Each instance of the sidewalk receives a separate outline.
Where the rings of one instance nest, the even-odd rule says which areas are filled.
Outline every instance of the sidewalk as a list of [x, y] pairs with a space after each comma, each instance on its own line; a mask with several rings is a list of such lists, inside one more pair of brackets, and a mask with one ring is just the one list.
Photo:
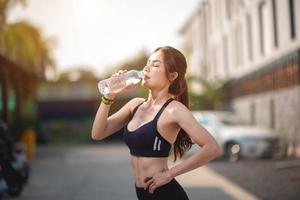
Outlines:
[[[38, 147], [36, 159], [32, 163], [32, 172], [29, 183], [25, 188], [19, 200], [46, 200], [50, 199], [63, 200], [92, 200], [96, 199], [107, 200], [132, 200], [136, 199], [132, 172], [130, 166], [130, 157], [127, 148], [122, 144], [104, 145], [100, 144], [98, 145], [88, 146], [54, 147], [56, 146], [42, 147]], [[201, 168], [180, 176], [176, 179], [184, 186], [191, 200], [212, 200], [216, 199], [229, 200], [239, 199], [248, 200], [255, 200], [257, 198], [225, 178], [215, 173], [207, 167], [201, 167]]]
[[204, 193], [207, 198], [204, 199], [223, 199], [221, 200], [230, 199], [253, 200], [259, 199], [246, 191], [242, 188], [237, 185], [224, 177], [219, 175], [214, 172], [208, 167], [204, 166], [191, 172], [178, 177], [177, 179], [187, 190], [190, 194], [191, 199], [203, 199], [199, 197]]

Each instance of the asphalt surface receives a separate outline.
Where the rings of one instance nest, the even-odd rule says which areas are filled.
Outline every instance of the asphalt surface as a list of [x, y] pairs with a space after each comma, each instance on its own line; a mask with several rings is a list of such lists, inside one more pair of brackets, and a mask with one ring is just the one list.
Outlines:
[[[38, 147], [35, 160], [31, 162], [32, 171], [29, 182], [25, 187], [21, 195], [18, 199], [23, 200], [92, 200], [96, 199], [105, 200], [133, 200], [137, 199], [135, 194], [133, 177], [130, 165], [130, 158], [127, 147], [123, 144], [99, 144], [88, 146], [48, 146]], [[244, 161], [233, 164], [220, 160], [211, 163], [205, 166], [176, 178], [183, 186], [191, 200], [213, 200], [217, 199], [226, 200], [241, 199], [245, 200], [268, 199], [298, 199], [300, 187], [298, 191], [299, 182], [291, 182], [286, 180], [286, 175], [282, 169], [271, 170], [274, 163], [261, 161]], [[274, 172], [280, 173], [274, 177]], [[280, 189], [284, 188], [284, 191], [280, 191]], [[288, 183], [288, 187], [284, 186]], [[175, 164], [170, 162], [171, 165]]]
[[291, 177], [295, 174], [300, 175], [300, 160], [292, 159], [287, 159], [283, 160], [275, 159], [276, 160], [268, 159], [253, 160], [247, 159], [249, 160], [243, 160], [235, 163], [220, 161], [210, 163], [209, 167], [216, 172], [229, 179], [253, 194], [260, 199], [269, 200], [300, 200], [300, 179], [296, 180], [292, 180]]

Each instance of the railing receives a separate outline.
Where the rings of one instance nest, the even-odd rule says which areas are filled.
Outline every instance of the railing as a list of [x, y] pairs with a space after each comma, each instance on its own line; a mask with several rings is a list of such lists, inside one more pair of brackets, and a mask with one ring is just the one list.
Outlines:
[[227, 97], [230, 98], [252, 94], [260, 93], [270, 91], [278, 90], [284, 88], [292, 87], [300, 84], [300, 49], [293, 52], [267, 65], [262, 67], [257, 70], [238, 79], [233, 80], [226, 86], [225, 91]]

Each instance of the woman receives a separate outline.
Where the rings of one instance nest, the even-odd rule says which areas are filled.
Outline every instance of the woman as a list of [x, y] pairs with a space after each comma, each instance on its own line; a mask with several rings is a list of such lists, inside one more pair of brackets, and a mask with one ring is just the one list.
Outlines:
[[[96, 140], [100, 140], [114, 133], [124, 126], [124, 139], [130, 150], [132, 158], [132, 166], [134, 174], [137, 196], [139, 200], [153, 199], [157, 200], [172, 199], [184, 200], [189, 199], [183, 189], [174, 178], [179, 175], [200, 167], [220, 155], [220, 149], [213, 137], [200, 125], [196, 121], [189, 109], [189, 102], [185, 77], [187, 65], [184, 55], [176, 49], [168, 46], [156, 49], [150, 57], [147, 64], [143, 69], [145, 76], [141, 84], [149, 89], [149, 94], [147, 100], [140, 98], [135, 98], [130, 101], [112, 116], [108, 117], [110, 107], [118, 93], [127, 91], [129, 87], [107, 95], [102, 97], [102, 102], [97, 112], [92, 130], [92, 138]], [[167, 162], [171, 147], [173, 146], [174, 158], [181, 157], [193, 145], [192, 141], [202, 147], [201, 150], [174, 167], [168, 168]]]

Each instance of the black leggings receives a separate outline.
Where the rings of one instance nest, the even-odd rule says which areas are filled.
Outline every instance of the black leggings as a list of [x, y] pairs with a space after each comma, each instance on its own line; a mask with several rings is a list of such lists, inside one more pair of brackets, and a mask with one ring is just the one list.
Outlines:
[[167, 184], [155, 189], [154, 193], [152, 194], [149, 193], [148, 190], [144, 190], [144, 188], [142, 188], [136, 187], [136, 192], [138, 199], [139, 200], [188, 200], [188, 197], [186, 193], [179, 183], [174, 179], [173, 179], [168, 183]]

